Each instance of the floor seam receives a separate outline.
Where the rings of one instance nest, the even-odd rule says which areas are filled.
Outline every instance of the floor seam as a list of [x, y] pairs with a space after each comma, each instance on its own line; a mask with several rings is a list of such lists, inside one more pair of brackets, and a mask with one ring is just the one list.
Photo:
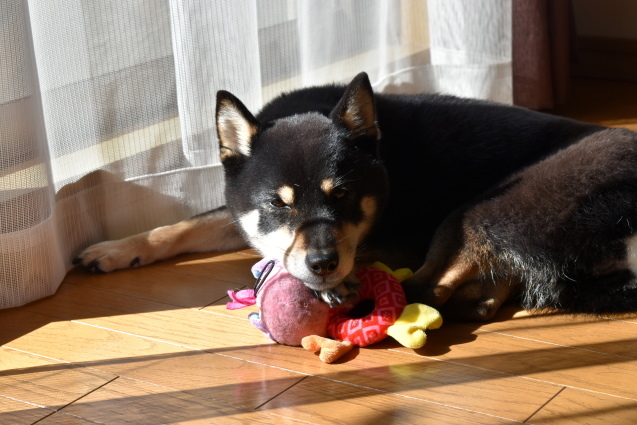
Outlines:
[[288, 387], [278, 393], [259, 405], [254, 408], [255, 411], [258, 410], [265, 405], [279, 396], [302, 382], [312, 375], [306, 375]]
[[548, 400], [534, 412], [526, 419], [525, 418], [524, 423], [527, 423], [534, 416], [550, 403], [566, 389], [568, 387], [562, 387], [559, 391]]

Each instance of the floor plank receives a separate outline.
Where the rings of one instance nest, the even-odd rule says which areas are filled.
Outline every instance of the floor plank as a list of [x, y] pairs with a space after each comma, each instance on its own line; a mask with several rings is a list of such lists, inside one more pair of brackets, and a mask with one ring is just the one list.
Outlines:
[[[190, 351], [186, 348], [146, 338], [141, 338], [124, 333], [68, 321], [53, 321], [49, 320], [41, 326], [10, 341], [4, 346], [14, 349], [37, 354], [60, 361], [73, 363], [78, 365], [97, 368], [117, 374], [143, 359], [153, 359], [181, 355]], [[27, 310], [23, 310], [24, 322], [35, 315]]]
[[96, 423], [79, 417], [60, 412], [55, 413], [46, 417], [37, 423], [37, 425], [92, 425]]
[[242, 288], [252, 284], [254, 280], [249, 272], [251, 265], [257, 262], [247, 249], [245, 252], [213, 254], [193, 254], [185, 255], [146, 267], [116, 271], [111, 274], [98, 275], [89, 273], [79, 268], [74, 269], [67, 275], [66, 282], [150, 299], [168, 304], [192, 308], [201, 308], [226, 296], [227, 290]]
[[250, 314], [259, 311], [256, 305], [248, 306], [241, 308], [233, 310], [227, 309], [226, 304], [231, 301], [229, 297], [226, 296], [203, 308], [202, 310], [224, 316], [225, 315], [240, 319], [247, 320]]
[[509, 424], [513, 422], [509, 420], [425, 402], [412, 398], [389, 394], [317, 378], [309, 377], [285, 393], [263, 406], [259, 410], [270, 412], [312, 423], [330, 425], [339, 423], [358, 424], [379, 424], [402, 423], [410, 424], [423, 423], [460, 425], [464, 424], [479, 425]]
[[483, 324], [477, 324], [480, 330], [514, 336], [564, 346], [576, 347], [582, 350], [588, 350], [618, 356], [637, 359], [637, 323], [609, 318], [603, 318], [581, 315], [562, 314], [558, 313], [536, 314], [522, 311], [517, 307], [512, 306], [504, 309], [499, 313], [494, 322]]
[[82, 287], [80, 288], [64, 288], [59, 291], [54, 302], [43, 302], [37, 306], [39, 312], [68, 320], [72, 318], [80, 323], [128, 333], [196, 349], [216, 350], [231, 347], [251, 346], [273, 342], [264, 338], [262, 334], [248, 322], [247, 312], [236, 316], [176, 307], [149, 300], [135, 298], [124, 295]]
[[75, 366], [61, 363], [54, 365], [15, 369], [8, 373], [0, 376], [0, 396], [6, 397], [44, 407], [56, 410], [73, 402], [85, 394], [98, 388], [116, 377], [115, 375], [101, 371], [75, 367]]
[[195, 276], [212, 277], [233, 283], [239, 282], [246, 285], [251, 284], [254, 282], [250, 269], [252, 265], [259, 261], [260, 257], [253, 250], [247, 249], [236, 252], [214, 253], [199, 253], [184, 255], [180, 256], [157, 263], [153, 267], [170, 270], [179, 273]]
[[559, 391], [561, 387], [496, 372], [438, 361], [419, 356], [389, 351], [381, 348], [356, 350], [342, 362], [328, 365], [320, 362], [316, 356], [296, 347], [273, 345], [246, 349], [228, 350], [228, 354], [253, 362], [264, 363], [351, 385], [415, 398], [482, 413], [523, 421]]
[[624, 425], [637, 424], [637, 401], [581, 391], [576, 389], [566, 388], [556, 397], [528, 421], [530, 424], [541, 425], [557, 424], [598, 425]]
[[0, 396], [0, 423], [4, 425], [23, 425], [33, 423], [53, 413], [55, 411], [16, 400]]
[[292, 423], [299, 424], [295, 420], [269, 414], [265, 412], [256, 412], [231, 406], [208, 400], [182, 392], [172, 390], [142, 382], [131, 380], [124, 378], [119, 378], [62, 410], [62, 412], [100, 423], [109, 423], [139, 425], [151, 425], [181, 423], [196, 424], [209, 424], [213, 423], [245, 425], [254, 424], [285, 424]]
[[[570, 347], [544, 343], [526, 339], [468, 328], [463, 324], [446, 324], [445, 332], [438, 332], [436, 338], [431, 338], [425, 347], [417, 351], [419, 354], [470, 366], [503, 372], [513, 375], [527, 377], [561, 386], [570, 386], [620, 396], [637, 399], [637, 361], [624, 357], [602, 354], [609, 344], [622, 344], [633, 339], [633, 335], [623, 335], [618, 341], [584, 345], [585, 350], [577, 346]], [[453, 333], [462, 335], [469, 331], [474, 338], [471, 343], [457, 344], [457, 337]], [[403, 347], [398, 351], [406, 351]]]
[[[0, 327], [0, 345], [3, 345], [39, 329], [56, 320], [48, 316], [38, 313], [37, 310], [31, 310], [27, 307], [16, 308], [4, 310], [0, 310], [0, 323], [3, 323]], [[53, 299], [56, 296], [47, 298]]]
[[[194, 351], [175, 345], [75, 322], [54, 322], [11, 342], [8, 346], [22, 350], [31, 350], [42, 355], [79, 365], [83, 369], [76, 369], [67, 364], [34, 367], [24, 370], [12, 369], [10, 377], [0, 376], [0, 393], [9, 396], [44, 405], [50, 405], [35, 396], [56, 399], [66, 395], [71, 389], [62, 381], [61, 371], [65, 371], [67, 380], [75, 378], [85, 386], [80, 394], [86, 393], [116, 376], [124, 376], [186, 391], [201, 397], [254, 408], [293, 385], [305, 376], [278, 368], [259, 365], [200, 351]], [[41, 395], [32, 388], [35, 377], [39, 379], [38, 388], [45, 393]], [[70, 402], [79, 395], [74, 393], [63, 400]], [[40, 387], [50, 380], [52, 386], [45, 388]], [[25, 381], [14, 387], [17, 379]], [[78, 377], [73, 374], [88, 374]], [[88, 379], [93, 375], [97, 376], [93, 379]], [[59, 338], [62, 334], [66, 339]]]
[[141, 361], [137, 363], [135, 368], [127, 370], [123, 375], [136, 380], [148, 382], [174, 389], [202, 398], [252, 409], [256, 408], [294, 385], [306, 376], [277, 368], [264, 366], [204, 352], [197, 352], [184, 356], [164, 358], [157, 360]]
[[13, 375], [17, 370], [47, 366], [56, 366], [61, 364], [61, 362], [24, 352], [11, 349], [4, 347], [0, 347], [0, 377]]

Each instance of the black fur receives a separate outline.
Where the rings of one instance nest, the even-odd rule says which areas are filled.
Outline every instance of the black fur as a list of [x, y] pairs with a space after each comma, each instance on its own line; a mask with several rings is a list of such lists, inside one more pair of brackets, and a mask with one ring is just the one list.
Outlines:
[[510, 275], [521, 282], [519, 298], [523, 306], [530, 308], [558, 308], [570, 311], [598, 313], [637, 310], [637, 287], [634, 274], [626, 267], [626, 239], [633, 235], [637, 227], [637, 133], [622, 129], [607, 129], [595, 133], [516, 174], [463, 208], [465, 226], [472, 227], [483, 240], [483, 245], [489, 247], [491, 272]]
[[[588, 134], [599, 131], [599, 127], [524, 109], [483, 101], [436, 95], [393, 95], [375, 94], [377, 118], [382, 136], [380, 155], [387, 170], [391, 188], [389, 201], [377, 231], [370, 238], [369, 243], [398, 250], [403, 261], [410, 260], [409, 266], [415, 269], [421, 265], [434, 232], [443, 219], [452, 211], [519, 169], [536, 161]], [[345, 86], [328, 86], [304, 89], [280, 96], [264, 107], [256, 118], [266, 124], [285, 116], [313, 111], [328, 115], [343, 95]]]

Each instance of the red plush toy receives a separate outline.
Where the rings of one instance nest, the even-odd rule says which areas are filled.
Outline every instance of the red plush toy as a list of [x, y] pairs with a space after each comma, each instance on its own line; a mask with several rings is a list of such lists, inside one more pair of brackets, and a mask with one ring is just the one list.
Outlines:
[[386, 337], [388, 328], [393, 325], [400, 316], [404, 308], [407, 304], [404, 292], [399, 280], [391, 272], [374, 267], [368, 267], [358, 270], [356, 274], [361, 284], [359, 295], [360, 301], [371, 300], [374, 304], [373, 311], [361, 318], [350, 317], [349, 312], [341, 309], [334, 312], [328, 322], [327, 333], [332, 338], [351, 342], [357, 346], [363, 347], [380, 341]]
[[428, 328], [438, 328], [443, 321], [435, 309], [419, 304], [406, 305], [405, 295], [400, 282], [412, 274], [408, 269], [402, 269], [394, 272], [380, 263], [357, 270], [357, 276], [361, 283], [359, 303], [373, 303], [373, 311], [361, 317], [353, 317], [350, 310], [342, 308], [331, 309], [300, 281], [288, 273], [278, 261], [265, 259], [254, 265], [252, 270], [257, 280], [254, 290], [228, 291], [234, 302], [228, 303], [228, 308], [238, 308], [256, 303], [260, 312], [249, 314], [250, 322], [277, 343], [296, 346], [301, 345], [312, 351], [321, 351], [321, 359], [329, 364], [356, 345], [362, 347], [381, 341], [389, 334], [407, 347], [420, 348], [427, 338], [423, 331]]

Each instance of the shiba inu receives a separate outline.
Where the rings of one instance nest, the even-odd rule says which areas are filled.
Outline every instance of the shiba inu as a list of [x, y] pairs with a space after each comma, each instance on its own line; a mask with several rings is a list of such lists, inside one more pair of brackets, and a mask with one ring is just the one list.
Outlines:
[[106, 241], [87, 248], [73, 261], [97, 272], [147, 264], [185, 252], [235, 249], [248, 244], [265, 256], [279, 258], [288, 270], [329, 303], [338, 304], [356, 296], [357, 284], [352, 274], [356, 267], [378, 259], [393, 267], [412, 267], [416, 274], [404, 284], [409, 301], [442, 307], [445, 315], [482, 320], [490, 319], [504, 302], [514, 299], [527, 308], [559, 308], [576, 312], [602, 313], [637, 309], [637, 134], [627, 130], [605, 128], [511, 106], [447, 96], [374, 94], [366, 74], [361, 73], [348, 85], [307, 88], [284, 94], [270, 102], [255, 117], [234, 95], [221, 90], [217, 96], [217, 129], [226, 180], [226, 207], [174, 224], [116, 241]]

